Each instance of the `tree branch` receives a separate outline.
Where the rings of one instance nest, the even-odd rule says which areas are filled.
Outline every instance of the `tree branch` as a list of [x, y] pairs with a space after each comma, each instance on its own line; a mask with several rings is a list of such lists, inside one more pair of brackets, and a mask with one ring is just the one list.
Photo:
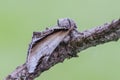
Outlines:
[[[69, 35], [66, 37], [64, 39], [57, 47], [52, 53], [51, 55], [47, 55], [47, 57], [49, 56], [48, 60], [45, 59], [47, 58], [43, 56], [39, 61], [38, 65], [37, 66], [37, 67], [33, 73], [29, 73], [28, 70], [26, 62], [22, 65], [16, 68], [11, 74], [7, 76], [5, 80], [32, 80], [37, 77], [43, 72], [49, 69], [56, 64], [60, 62], [63, 62], [66, 58], [70, 58], [78, 56], [77, 55], [77, 53], [90, 47], [105, 43], [112, 41], [117, 41], [120, 37], [120, 18], [119, 20], [115, 20], [110, 23], [107, 23], [101, 26], [99, 26], [89, 30], [86, 30], [82, 32], [77, 31], [76, 29], [71, 31]], [[38, 34], [37, 34], [38, 36], [40, 35]], [[67, 42], [66, 40], [67, 38]], [[38, 44], [37, 42], [36, 44]]]

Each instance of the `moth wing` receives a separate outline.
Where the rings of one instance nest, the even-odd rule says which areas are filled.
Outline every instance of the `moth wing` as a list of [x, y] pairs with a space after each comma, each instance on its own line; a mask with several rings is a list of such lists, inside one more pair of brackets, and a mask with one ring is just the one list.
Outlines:
[[32, 47], [28, 55], [27, 64], [28, 71], [29, 73], [33, 73], [36, 68], [37, 65], [42, 56], [49, 55], [51, 54], [60, 43], [69, 32], [69, 30], [65, 31], [67, 30], [60, 30], [62, 31], [55, 32], [51, 34], [48, 36], [47, 36], [40, 41], [38, 42], [37, 43], [34, 47]]

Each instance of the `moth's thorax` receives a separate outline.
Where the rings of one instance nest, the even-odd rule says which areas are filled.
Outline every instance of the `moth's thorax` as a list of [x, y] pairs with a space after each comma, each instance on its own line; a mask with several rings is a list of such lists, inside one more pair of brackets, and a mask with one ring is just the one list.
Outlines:
[[58, 19], [57, 24], [59, 27], [64, 27], [68, 28], [68, 29], [72, 27], [77, 28], [76, 24], [72, 19], [66, 18], [60, 18], [62, 19]]

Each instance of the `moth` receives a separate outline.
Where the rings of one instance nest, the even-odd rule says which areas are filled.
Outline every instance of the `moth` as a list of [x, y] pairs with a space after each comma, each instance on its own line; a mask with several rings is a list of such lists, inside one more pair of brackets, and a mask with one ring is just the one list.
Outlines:
[[[52, 54], [52, 53], [56, 48], [71, 31], [76, 28], [76, 25], [74, 21], [68, 18], [62, 18], [64, 19], [60, 19], [57, 21], [57, 25], [53, 27], [42, 32], [34, 32], [33, 35], [31, 43], [29, 46], [27, 58], [26, 65], [27, 63], [27, 68], [29, 73], [33, 73], [35, 70], [39, 62], [39, 61], [43, 56], [48, 55], [48, 56]], [[48, 58], [50, 57], [46, 57], [46, 60], [50, 59]]]

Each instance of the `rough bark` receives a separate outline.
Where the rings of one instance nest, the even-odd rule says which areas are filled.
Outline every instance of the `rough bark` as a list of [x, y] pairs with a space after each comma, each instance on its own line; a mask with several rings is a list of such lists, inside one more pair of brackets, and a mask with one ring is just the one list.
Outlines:
[[66, 41], [67, 37], [62, 41], [52, 53], [51, 55], [46, 55], [50, 57], [49, 58], [48, 60], [44, 60], [46, 59], [46, 56], [44, 56], [40, 59], [39, 64], [38, 64], [36, 69], [33, 73], [29, 73], [28, 71], [26, 62], [22, 65], [16, 68], [15, 71], [14, 71], [4, 79], [7, 80], [32, 80], [39, 76], [40, 76], [41, 73], [49, 69], [56, 64], [60, 62], [63, 62], [66, 58], [70, 58], [78, 56], [77, 55], [77, 53], [90, 47], [91, 47], [101, 44], [106, 43], [112, 41], [117, 41], [120, 37], [120, 18], [119, 20], [115, 20], [110, 23], [107, 23], [101, 26], [99, 26], [89, 30], [86, 30], [82, 32], [77, 31], [76, 29], [71, 31], [69, 37], [68, 41]]

